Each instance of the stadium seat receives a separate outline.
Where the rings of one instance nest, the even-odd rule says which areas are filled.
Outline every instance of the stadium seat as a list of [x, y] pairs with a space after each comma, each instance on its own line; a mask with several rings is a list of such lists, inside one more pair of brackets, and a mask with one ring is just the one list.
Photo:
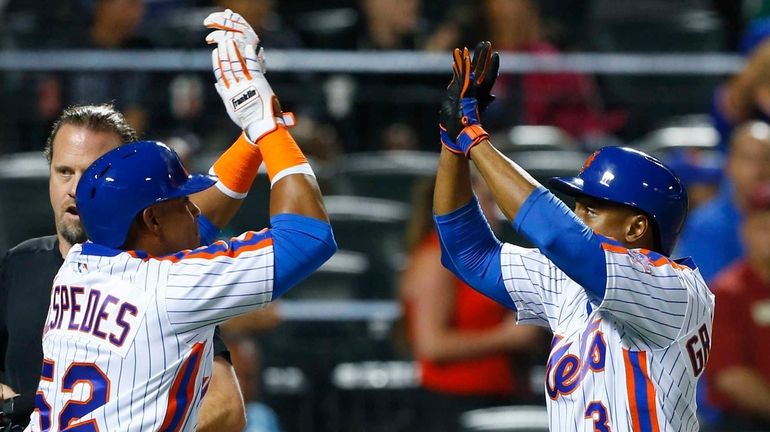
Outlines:
[[463, 414], [460, 421], [463, 432], [546, 432], [549, 430], [548, 425], [548, 414], [545, 406], [509, 406], [507, 407], [499, 407], [469, 411]]
[[362, 298], [393, 298], [395, 275], [402, 266], [403, 256], [403, 239], [405, 226], [409, 212], [407, 204], [390, 200], [352, 196], [328, 196], [324, 199], [339, 249], [361, 252], [369, 259], [369, 267], [364, 278], [366, 282], [358, 295]]
[[331, 374], [331, 379], [334, 389], [330, 396], [329, 412], [330, 430], [339, 431], [401, 431], [416, 430], [414, 426], [420, 411], [420, 391], [417, 387], [417, 371], [415, 363], [411, 361], [380, 361], [348, 362], [336, 365]]
[[[723, 35], [718, 17], [707, 9], [681, 7], [682, 2], [667, 2], [659, 8], [650, 7], [644, 2], [632, 2], [638, 4], [619, 7], [614, 1], [604, 1], [597, 4], [607, 3], [608, 12], [595, 11], [591, 21], [593, 48], [601, 52], [614, 53], [698, 53], [717, 52], [723, 49]], [[605, 92], [605, 101], [612, 106], [621, 106], [629, 111], [629, 125], [626, 132], [637, 136], [642, 132], [659, 126], [668, 118], [679, 115], [700, 112], [709, 107], [713, 91], [721, 80], [719, 76], [695, 75], [691, 76], [653, 75], [631, 76], [611, 75], [602, 77], [600, 82]]]
[[40, 152], [30, 152], [13, 154], [0, 158], [0, 251], [8, 249], [21, 242], [30, 238], [54, 234], [55, 230], [53, 214], [51, 208], [48, 190], [49, 165]]
[[411, 198], [412, 187], [416, 179], [434, 176], [437, 168], [438, 154], [429, 152], [407, 151], [383, 151], [379, 152], [356, 153], [343, 156], [338, 162], [332, 180], [334, 186], [335, 193], [349, 195], [364, 196], [409, 202]]
[[673, 126], [661, 128], [653, 131], [648, 134], [643, 138], [634, 143], [633, 147], [652, 154], [658, 154], [665, 153], [669, 151], [684, 148], [695, 148], [711, 150], [716, 150], [719, 140], [719, 134], [712, 126], [708, 125], [702, 126]]
[[351, 299], [355, 298], [363, 282], [364, 277], [369, 267], [369, 260], [365, 254], [358, 252], [338, 250], [333, 256], [307, 278], [285, 294], [283, 298], [290, 299]]
[[552, 126], [530, 125], [522, 125], [520, 126], [515, 126], [506, 132], [491, 134], [491, 140], [500, 151], [504, 153], [516, 151], [559, 150], [572, 150], [577, 148], [578, 146], [574, 139], [564, 131], [557, 127]]
[[540, 151], [505, 152], [506, 156], [518, 164], [528, 172], [544, 186], [548, 186], [548, 179], [553, 176], [576, 175], [579, 170], [587, 158], [588, 154], [582, 151], [550, 150], [544, 150]]

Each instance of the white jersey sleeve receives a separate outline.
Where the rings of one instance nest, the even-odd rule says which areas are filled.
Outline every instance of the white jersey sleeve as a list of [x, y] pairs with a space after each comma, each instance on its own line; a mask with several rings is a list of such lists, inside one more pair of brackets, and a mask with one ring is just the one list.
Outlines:
[[563, 289], [568, 285], [564, 282], [569, 280], [565, 273], [554, 264], [537, 249], [522, 248], [508, 243], [504, 243], [501, 252], [501, 268], [503, 280], [506, 288], [516, 306], [519, 323], [537, 325], [553, 328], [556, 327], [560, 309], [568, 295]]
[[211, 325], [265, 306], [272, 298], [274, 274], [274, 262], [273, 243], [269, 229], [258, 232], [247, 232], [236, 238], [232, 238], [229, 242], [219, 241], [209, 246], [182, 252], [166, 257], [159, 258], [166, 266], [166, 283], [159, 295], [165, 303], [170, 323], [179, 332], [188, 332]]
[[707, 320], [713, 309], [713, 296], [700, 275], [698, 270], [678, 263], [656, 253], [640, 249], [629, 249], [613, 244], [603, 243], [607, 265], [607, 282], [604, 299], [600, 306], [601, 310], [608, 312], [623, 322], [627, 330], [625, 338], [638, 345], [654, 349], [667, 347], [682, 336], [698, 329], [690, 327]]

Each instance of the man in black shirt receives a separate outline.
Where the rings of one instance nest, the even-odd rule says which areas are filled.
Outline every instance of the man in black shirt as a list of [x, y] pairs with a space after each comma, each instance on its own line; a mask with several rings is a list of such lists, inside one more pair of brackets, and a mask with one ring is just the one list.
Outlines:
[[[53, 280], [71, 246], [86, 240], [74, 201], [75, 188], [82, 172], [97, 158], [107, 151], [124, 143], [137, 140], [136, 135], [122, 115], [109, 105], [79, 106], [68, 108], [54, 125], [45, 150], [50, 164], [49, 192], [56, 222], [56, 235], [28, 240], [10, 249], [0, 264], [0, 348], [2, 379], [0, 386], [0, 399], [7, 399], [15, 394], [13, 410], [8, 416], [14, 425], [26, 425], [33, 410], [43, 361], [42, 348], [42, 332], [49, 305]], [[202, 406], [198, 430], [242, 430], [245, 425], [245, 411], [239, 388], [227, 349], [219, 336], [215, 332], [214, 343], [215, 358], [211, 380]], [[242, 202], [227, 196], [215, 187], [191, 197], [205, 215], [199, 223], [201, 239], [212, 241], [219, 229], [228, 223]]]

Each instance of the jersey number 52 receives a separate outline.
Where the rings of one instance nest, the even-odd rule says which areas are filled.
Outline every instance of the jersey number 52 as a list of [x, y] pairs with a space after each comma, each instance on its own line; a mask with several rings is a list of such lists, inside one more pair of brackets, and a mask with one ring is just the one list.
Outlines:
[[[98, 427], [95, 419], [82, 422], [78, 422], [79, 419], [106, 403], [109, 398], [110, 381], [97, 365], [90, 363], [80, 363], [76, 362], [69, 365], [61, 380], [61, 391], [65, 393], [72, 393], [77, 384], [85, 384], [88, 389], [88, 395], [81, 400], [69, 399], [60, 410], [58, 417], [59, 429], [75, 432], [98, 432]], [[42, 391], [37, 391], [35, 401], [35, 410], [39, 413], [42, 432], [50, 430], [51, 422], [51, 407], [47, 402]], [[45, 359], [40, 380], [54, 382], [55, 365], [53, 361]]]

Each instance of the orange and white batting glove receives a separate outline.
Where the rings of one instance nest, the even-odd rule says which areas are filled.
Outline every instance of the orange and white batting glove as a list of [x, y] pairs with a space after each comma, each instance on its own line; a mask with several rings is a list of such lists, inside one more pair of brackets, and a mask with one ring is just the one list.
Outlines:
[[[225, 9], [225, 11], [212, 13], [204, 20], [204, 24], [208, 29], [215, 29], [207, 35], [206, 40], [207, 44], [217, 44], [221, 41], [228, 39], [234, 39], [239, 43], [245, 46], [252, 46], [256, 55], [256, 61], [263, 74], [267, 72], [264, 51], [260, 45], [260, 39], [253, 29], [243, 17], [229, 9]], [[283, 120], [285, 125], [290, 127], [295, 125], [295, 118], [291, 112], [281, 112], [280, 116]]]
[[256, 143], [265, 135], [275, 130], [279, 124], [283, 125], [280, 108], [276, 97], [265, 76], [253, 47], [249, 45], [244, 45], [235, 39], [225, 38], [218, 43], [216, 48], [212, 53], [212, 65], [216, 80], [215, 87], [224, 103], [228, 114], [234, 123], [244, 130], [250, 141]]
[[280, 105], [259, 64], [256, 53], [251, 45], [246, 45], [233, 38], [224, 38], [218, 42], [217, 47], [212, 54], [212, 62], [216, 79], [216, 88], [221, 97], [232, 120], [245, 131], [246, 138], [251, 142], [257, 144], [265, 162], [272, 185], [286, 176], [294, 174], [304, 174], [314, 176], [313, 172], [305, 157], [289, 133], [281, 115]]

